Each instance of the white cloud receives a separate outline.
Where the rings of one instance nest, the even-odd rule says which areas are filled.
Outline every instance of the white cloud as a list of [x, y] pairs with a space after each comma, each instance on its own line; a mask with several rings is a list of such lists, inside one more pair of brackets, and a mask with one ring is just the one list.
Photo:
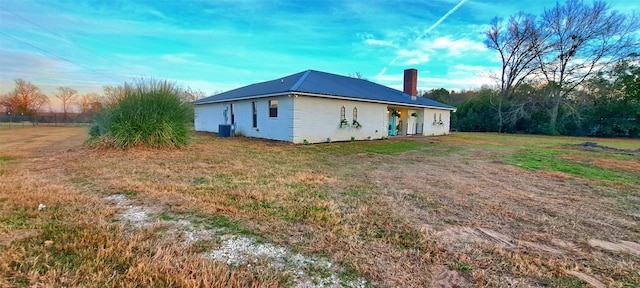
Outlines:
[[402, 49], [397, 52], [398, 59], [400, 59], [404, 60], [404, 65], [413, 65], [425, 63], [429, 61], [429, 58], [428, 51], [420, 50], [410, 50]]
[[453, 39], [449, 36], [445, 36], [443, 37], [439, 37], [434, 39], [420, 40], [416, 45], [422, 49], [427, 51], [436, 50], [445, 50], [448, 56], [458, 56], [471, 51], [479, 52], [483, 52], [487, 50], [487, 49], [483, 43], [478, 42], [467, 39]]
[[471, 73], [485, 73], [489, 72], [489, 68], [485, 66], [477, 66], [461, 64], [460, 64], [453, 66], [454, 71], [465, 71]]
[[395, 46], [392, 42], [383, 40], [373, 39], [366, 39], [365, 42], [366, 44], [374, 46], [392, 47], [396, 47]]
[[153, 9], [149, 9], [149, 11], [148, 12], [153, 15], [164, 20], [169, 20], [169, 18], [161, 12], [157, 10]]
[[371, 46], [384, 47], [397, 47], [397, 45], [391, 40], [386, 40], [376, 39], [372, 34], [368, 33], [362, 33], [358, 35], [361, 37], [364, 43]]

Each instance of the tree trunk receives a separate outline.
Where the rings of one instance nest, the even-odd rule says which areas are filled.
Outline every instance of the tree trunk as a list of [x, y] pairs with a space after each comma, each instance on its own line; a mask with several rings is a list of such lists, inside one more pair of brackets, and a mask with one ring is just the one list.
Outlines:
[[553, 96], [552, 106], [549, 114], [550, 114], [549, 126], [548, 129], [549, 129], [548, 133], [551, 135], [558, 135], [557, 122], [558, 115], [559, 113], [559, 109], [562, 102], [562, 97], [560, 92], [554, 92], [554, 98]]
[[498, 114], [499, 120], [498, 129], [498, 133], [502, 133], [503, 121], [502, 104], [502, 99], [500, 99], [498, 105]]

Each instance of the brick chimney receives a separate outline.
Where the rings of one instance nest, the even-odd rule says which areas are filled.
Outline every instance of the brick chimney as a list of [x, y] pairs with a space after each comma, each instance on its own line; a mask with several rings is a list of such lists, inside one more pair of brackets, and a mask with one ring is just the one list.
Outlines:
[[[405, 69], [404, 72], [404, 88], [403, 92], [411, 96], [417, 96], [417, 70], [413, 68], [409, 69]], [[414, 99], [414, 97], [411, 98]]]

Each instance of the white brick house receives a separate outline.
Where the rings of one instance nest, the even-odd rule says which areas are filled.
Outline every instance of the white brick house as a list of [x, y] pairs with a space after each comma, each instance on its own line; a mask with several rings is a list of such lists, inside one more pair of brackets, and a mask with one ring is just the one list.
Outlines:
[[416, 94], [417, 70], [408, 68], [405, 72], [405, 92], [394, 89], [365, 80], [311, 70], [305, 71], [274, 80], [250, 85], [195, 101], [195, 130], [200, 131], [219, 132], [219, 125], [232, 125], [237, 135], [300, 143], [315, 143], [331, 141], [341, 141], [375, 139], [397, 135], [441, 135], [449, 133], [450, 123], [450, 113], [455, 112], [455, 108], [426, 98], [411, 96]]

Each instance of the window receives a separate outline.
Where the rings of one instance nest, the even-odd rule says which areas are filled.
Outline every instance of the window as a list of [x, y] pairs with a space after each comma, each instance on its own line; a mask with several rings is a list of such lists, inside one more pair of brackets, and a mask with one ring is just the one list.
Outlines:
[[362, 127], [360, 123], [357, 120], [358, 112], [357, 107], [354, 107], [353, 110], [353, 116], [352, 127], [356, 128], [358, 129]]
[[270, 100], [269, 103], [269, 117], [277, 117], [278, 115], [278, 100]]
[[252, 102], [252, 117], [253, 115], [252, 122], [253, 128], [257, 128], [257, 102], [253, 101], [255, 102]]
[[344, 106], [342, 106], [340, 112], [340, 120], [342, 121], [346, 120], [346, 112], [345, 112], [346, 110]]

